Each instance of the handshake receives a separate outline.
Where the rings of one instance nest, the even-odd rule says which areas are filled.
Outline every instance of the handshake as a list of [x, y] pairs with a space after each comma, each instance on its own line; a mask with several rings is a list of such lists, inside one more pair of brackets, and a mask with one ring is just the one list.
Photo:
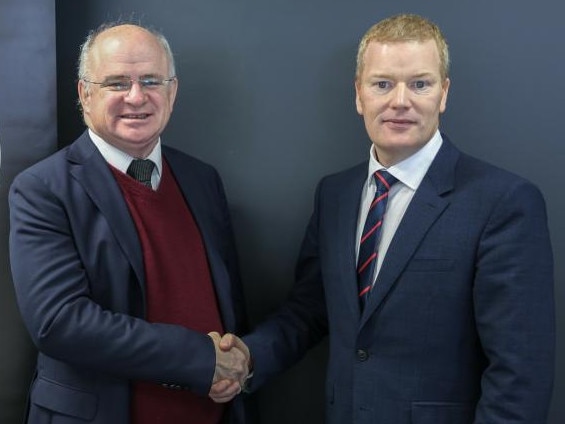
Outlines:
[[209, 396], [212, 400], [218, 403], [225, 403], [231, 400], [242, 391], [251, 369], [251, 359], [249, 350], [243, 341], [238, 337], [233, 334], [228, 333], [223, 336], [216, 332], [212, 332], [208, 334], [212, 339], [214, 343], [216, 355], [216, 365], [212, 385]]

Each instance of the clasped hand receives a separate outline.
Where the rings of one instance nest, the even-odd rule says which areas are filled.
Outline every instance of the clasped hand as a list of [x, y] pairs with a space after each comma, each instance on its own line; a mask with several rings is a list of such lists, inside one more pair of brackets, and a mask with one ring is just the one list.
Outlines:
[[238, 337], [229, 333], [222, 336], [216, 332], [212, 332], [208, 334], [212, 339], [214, 343], [216, 355], [216, 366], [211, 389], [209, 395], [211, 399], [218, 403], [228, 402], [241, 392], [249, 373], [250, 363], [250, 353], [244, 342]]

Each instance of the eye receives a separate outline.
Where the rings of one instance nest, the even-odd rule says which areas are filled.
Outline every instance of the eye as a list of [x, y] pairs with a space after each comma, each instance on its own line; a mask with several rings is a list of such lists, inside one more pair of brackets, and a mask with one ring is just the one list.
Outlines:
[[111, 80], [103, 82], [101, 85], [102, 88], [105, 88], [111, 91], [126, 91], [130, 89], [131, 87], [131, 80], [127, 80], [123, 79], [125, 80]]
[[392, 88], [392, 84], [390, 81], [384, 80], [373, 81], [372, 85], [377, 91], [384, 92], [388, 91]]
[[430, 87], [431, 83], [429, 81], [425, 80], [416, 80], [411, 83], [412, 88], [416, 91], [421, 91], [425, 90]]
[[162, 79], [154, 78], [146, 78], [144, 79], [140, 79], [139, 82], [142, 87], [150, 89], [152, 88], [156, 88], [161, 86], [165, 83]]

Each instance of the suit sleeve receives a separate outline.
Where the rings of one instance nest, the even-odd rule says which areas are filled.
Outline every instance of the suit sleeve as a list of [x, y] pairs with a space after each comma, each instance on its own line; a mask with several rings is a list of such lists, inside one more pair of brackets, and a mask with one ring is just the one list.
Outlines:
[[[23, 319], [36, 346], [44, 354], [77, 367], [122, 378], [178, 385], [201, 394], [208, 394], [215, 367], [215, 353], [212, 341], [207, 336], [176, 325], [153, 323], [135, 317], [127, 310], [102, 306], [93, 300], [88, 278], [75, 243], [77, 237], [81, 237], [71, 225], [69, 219], [69, 205], [64, 203], [45, 179], [28, 171], [18, 176], [12, 185], [9, 198], [11, 223], [10, 236], [10, 258], [17, 299]], [[117, 268], [109, 272], [118, 275], [127, 275]], [[93, 244], [98, 249], [108, 248], [103, 243]], [[133, 281], [119, 281], [126, 285]]]
[[506, 423], [540, 424], [545, 423], [553, 385], [555, 340], [552, 255], [544, 201], [538, 189], [525, 181], [507, 191], [495, 207], [485, 228], [479, 245], [474, 294], [474, 304], [478, 332], [488, 363], [481, 382], [481, 396], [477, 407], [475, 419], [475, 424]]

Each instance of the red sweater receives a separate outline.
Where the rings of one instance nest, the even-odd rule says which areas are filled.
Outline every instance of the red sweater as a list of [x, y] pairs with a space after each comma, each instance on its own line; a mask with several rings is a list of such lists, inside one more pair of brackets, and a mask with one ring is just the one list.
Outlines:
[[[135, 224], [141, 242], [146, 280], [146, 319], [150, 322], [170, 323], [180, 325], [202, 333], [213, 331], [224, 332], [204, 247], [198, 227], [166, 162], [163, 162], [163, 173], [158, 190], [154, 191], [117, 170], [113, 169]], [[158, 384], [146, 382], [132, 382], [131, 424], [216, 424], [220, 422], [224, 406], [188, 391], [178, 391], [165, 388]]]

